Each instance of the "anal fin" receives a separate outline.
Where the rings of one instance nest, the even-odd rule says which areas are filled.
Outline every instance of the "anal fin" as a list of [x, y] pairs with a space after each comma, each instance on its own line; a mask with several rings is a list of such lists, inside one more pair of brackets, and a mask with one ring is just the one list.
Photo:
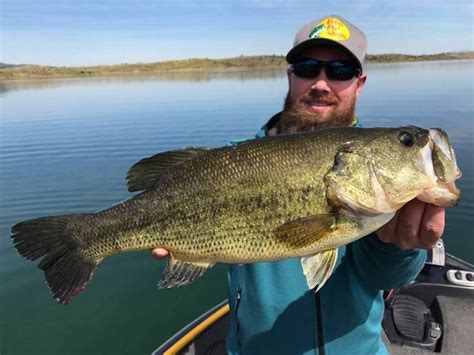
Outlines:
[[158, 284], [158, 288], [168, 288], [181, 286], [190, 284], [205, 273], [208, 269], [214, 265], [209, 263], [201, 263], [191, 262], [180, 260], [175, 258], [171, 255], [168, 260], [168, 263], [166, 268], [162, 275], [162, 277]]
[[304, 274], [306, 278], [309, 289], [315, 289], [315, 292], [318, 292], [328, 279], [331, 275], [336, 263], [338, 254], [338, 249], [332, 249], [313, 255], [300, 258]]

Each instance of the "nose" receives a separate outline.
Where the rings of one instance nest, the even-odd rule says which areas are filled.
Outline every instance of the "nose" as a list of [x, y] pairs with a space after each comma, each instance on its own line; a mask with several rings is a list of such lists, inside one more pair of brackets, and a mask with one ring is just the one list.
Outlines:
[[310, 87], [312, 90], [319, 91], [323, 91], [327, 92], [331, 91], [331, 89], [329, 85], [329, 80], [326, 75], [325, 68], [323, 68], [317, 77], [313, 79]]

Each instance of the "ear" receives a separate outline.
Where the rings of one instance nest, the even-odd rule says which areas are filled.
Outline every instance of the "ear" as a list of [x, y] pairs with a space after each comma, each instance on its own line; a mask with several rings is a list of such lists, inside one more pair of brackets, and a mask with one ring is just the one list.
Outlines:
[[358, 78], [357, 82], [356, 93], [356, 97], [358, 98], [362, 91], [365, 85], [365, 83], [367, 79], [367, 75], [366, 73], [362, 73], [362, 75]]
[[291, 78], [292, 72], [291, 67], [288, 67], [287, 71], [288, 87], [290, 87], [291, 83]]

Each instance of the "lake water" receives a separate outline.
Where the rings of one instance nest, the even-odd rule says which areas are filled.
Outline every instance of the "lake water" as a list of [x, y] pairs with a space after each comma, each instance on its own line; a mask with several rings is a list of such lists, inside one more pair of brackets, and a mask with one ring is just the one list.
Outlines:
[[[156, 284], [166, 263], [153, 260], [146, 251], [112, 256], [101, 265], [87, 289], [68, 306], [57, 305], [45, 285], [43, 275], [35, 266], [18, 255], [10, 242], [10, 227], [19, 221], [40, 216], [77, 212], [89, 212], [105, 208], [131, 196], [126, 189], [125, 176], [129, 167], [138, 160], [161, 151], [188, 146], [220, 146], [232, 139], [251, 137], [270, 116], [280, 110], [287, 88], [284, 70], [263, 72], [203, 73], [138, 77], [71, 79], [0, 82], [1, 117], [0, 132], [0, 349], [1, 355], [34, 353], [43, 354], [137, 354], [148, 353], [179, 329], [208, 308], [226, 297], [226, 266], [218, 265], [197, 282], [184, 288], [156, 291]], [[445, 238], [448, 252], [474, 263], [474, 243], [472, 223], [474, 216], [474, 178], [473, 155], [474, 144], [473, 61], [368, 65], [369, 79], [358, 105], [358, 114], [363, 126], [389, 126], [411, 124], [427, 127], [439, 126], [447, 130], [456, 149], [463, 176], [458, 185], [464, 192], [460, 205], [448, 211]]]

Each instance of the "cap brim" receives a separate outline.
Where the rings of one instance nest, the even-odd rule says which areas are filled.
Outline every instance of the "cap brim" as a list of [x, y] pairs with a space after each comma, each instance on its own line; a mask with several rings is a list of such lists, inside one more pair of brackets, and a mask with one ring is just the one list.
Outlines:
[[314, 39], [309, 39], [301, 43], [294, 47], [287, 53], [286, 57], [286, 61], [290, 64], [292, 64], [301, 57], [302, 52], [309, 48], [316, 47], [329, 44], [342, 49], [348, 54], [359, 64], [360, 68], [362, 68], [362, 64], [360, 61], [349, 49], [339, 42], [332, 40], [324, 38], [312, 38]]

